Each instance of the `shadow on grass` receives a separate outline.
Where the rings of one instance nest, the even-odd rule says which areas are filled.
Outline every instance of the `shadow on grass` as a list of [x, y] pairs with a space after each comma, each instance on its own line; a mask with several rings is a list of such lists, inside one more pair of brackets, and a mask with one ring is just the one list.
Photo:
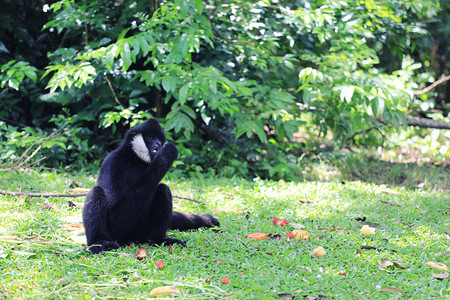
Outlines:
[[408, 189], [422, 189], [434, 191], [442, 191], [446, 193], [450, 193], [450, 167], [448, 164], [436, 165], [429, 164], [419, 165], [415, 163], [405, 163], [385, 161], [372, 156], [352, 155], [347, 155], [326, 163], [329, 165], [325, 173], [325, 180], [322, 179], [323, 173], [319, 170], [315, 170], [311, 178], [306, 177], [306, 179], [319, 180], [323, 181], [336, 180], [360, 181], [380, 185], [387, 185], [399, 187], [404, 187]]

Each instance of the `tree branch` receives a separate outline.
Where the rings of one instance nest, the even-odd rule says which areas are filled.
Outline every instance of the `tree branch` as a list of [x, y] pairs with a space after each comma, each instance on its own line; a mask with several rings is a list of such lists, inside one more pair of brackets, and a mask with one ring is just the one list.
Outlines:
[[438, 85], [446, 81], [450, 80], [450, 75], [448, 75], [436, 81], [432, 84], [426, 88], [422, 90], [414, 92], [414, 95], [420, 95], [426, 93]]
[[449, 129], [450, 131], [450, 122], [437, 121], [425, 118], [414, 117], [410, 116], [406, 116], [408, 126], [415, 126], [425, 128], [447, 129]]

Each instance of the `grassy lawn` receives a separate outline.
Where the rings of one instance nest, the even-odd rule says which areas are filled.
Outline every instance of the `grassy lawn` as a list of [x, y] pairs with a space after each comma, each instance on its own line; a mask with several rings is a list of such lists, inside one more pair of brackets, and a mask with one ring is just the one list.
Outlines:
[[[169, 284], [178, 288], [182, 297], [197, 299], [276, 299], [280, 298], [315, 299], [393, 299], [404, 297], [399, 291], [414, 299], [450, 298], [450, 278], [438, 279], [432, 275], [448, 272], [426, 265], [430, 260], [450, 266], [450, 195], [436, 189], [417, 190], [352, 181], [311, 182], [295, 183], [214, 179], [166, 180], [175, 195], [192, 197], [205, 202], [207, 206], [186, 200], [174, 199], [177, 210], [198, 213], [212, 213], [221, 220], [221, 230], [203, 230], [188, 232], [170, 232], [169, 236], [185, 241], [189, 248], [149, 247], [145, 245], [134, 245], [96, 256], [91, 254], [80, 245], [80, 232], [63, 229], [64, 224], [81, 223], [81, 208], [69, 206], [68, 200], [82, 202], [83, 198], [28, 198], [13, 196], [0, 196], [0, 299], [67, 298], [81, 299], [104, 298], [132, 299], [149, 297], [151, 289]], [[94, 184], [94, 177], [85, 175], [70, 176], [64, 173], [46, 172], [12, 172], [0, 172], [0, 185], [2, 190], [34, 192], [67, 192], [77, 184], [90, 189]], [[312, 237], [306, 241], [288, 240], [285, 234], [295, 229], [307, 230]], [[247, 234], [262, 232], [270, 235], [266, 240], [248, 240]], [[311, 258], [311, 251], [320, 246], [325, 249], [326, 255], [321, 258]], [[364, 223], [376, 229], [374, 234], [364, 235], [359, 231]], [[141, 247], [149, 251], [144, 259], [138, 260], [135, 255]], [[288, 226], [274, 225], [273, 217], [288, 221]], [[154, 264], [163, 260], [164, 266], [160, 269]], [[223, 278], [229, 278], [229, 284], [222, 283]]]

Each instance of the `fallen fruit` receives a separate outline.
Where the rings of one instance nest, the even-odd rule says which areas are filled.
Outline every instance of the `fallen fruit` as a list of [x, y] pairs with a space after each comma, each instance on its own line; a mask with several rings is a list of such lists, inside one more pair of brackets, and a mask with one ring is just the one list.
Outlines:
[[360, 230], [361, 233], [365, 235], [375, 234], [375, 230], [376, 230], [375, 228], [371, 227], [368, 225], [363, 225], [361, 229]]
[[164, 266], [164, 261], [160, 260], [156, 262], [155, 265], [158, 269], [162, 269]]
[[228, 278], [222, 278], [221, 281], [223, 284], [229, 284], [230, 282], [230, 278], [226, 277]]
[[284, 220], [282, 220], [275, 217], [273, 219], [273, 223], [276, 225], [284, 226], [289, 224], [288, 223], [286, 220], [282, 219]]
[[143, 248], [140, 248], [138, 251], [137, 255], [137, 259], [140, 260], [141, 260], [147, 256], [147, 250]]
[[177, 288], [173, 286], [161, 286], [163, 287], [158, 287], [150, 291], [150, 296], [153, 297], [163, 296], [168, 295], [181, 294], [178, 288]]
[[293, 235], [294, 238], [300, 240], [306, 240], [311, 238], [311, 236], [309, 232], [304, 230], [293, 230], [289, 236], [289, 238], [293, 238], [291, 236]]
[[321, 257], [325, 256], [326, 252], [323, 247], [321, 247], [321, 246], [317, 248], [312, 251], [311, 255], [317, 258], [321, 258]]
[[444, 264], [443, 263], [439, 263], [431, 261], [427, 262], [426, 264], [429, 266], [439, 269], [443, 271], [448, 271], [448, 267]]
[[263, 240], [267, 238], [267, 235], [264, 233], [254, 233], [247, 236], [248, 239], [252, 239]]

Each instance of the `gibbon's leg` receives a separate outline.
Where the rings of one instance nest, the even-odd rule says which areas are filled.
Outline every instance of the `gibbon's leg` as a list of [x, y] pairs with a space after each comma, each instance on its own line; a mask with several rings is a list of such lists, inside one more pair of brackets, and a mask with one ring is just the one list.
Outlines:
[[164, 243], [169, 244], [178, 244], [183, 247], [187, 247], [185, 243], [177, 239], [170, 238], [166, 238], [166, 233], [169, 228], [172, 215], [172, 195], [168, 186], [164, 184], [159, 184], [156, 189], [156, 192], [153, 198], [152, 205], [148, 214], [144, 216], [145, 220], [146, 220], [141, 227], [137, 229], [138, 231], [139, 240], [145, 239], [146, 242], [150, 242], [150, 244], [159, 245]]
[[92, 253], [97, 254], [101, 253], [109, 249], [116, 249], [120, 247], [120, 245], [113, 241], [107, 229], [107, 218], [106, 214], [107, 210], [106, 203], [106, 197], [102, 188], [98, 186], [91, 189], [87, 196], [83, 210], [83, 221], [85, 228], [88, 248]]
[[216, 226], [220, 226], [219, 220], [210, 215], [197, 215], [188, 213], [184, 213], [173, 211], [170, 227], [170, 229], [186, 230], [197, 229], [203, 227], [207, 227], [207, 228]]

